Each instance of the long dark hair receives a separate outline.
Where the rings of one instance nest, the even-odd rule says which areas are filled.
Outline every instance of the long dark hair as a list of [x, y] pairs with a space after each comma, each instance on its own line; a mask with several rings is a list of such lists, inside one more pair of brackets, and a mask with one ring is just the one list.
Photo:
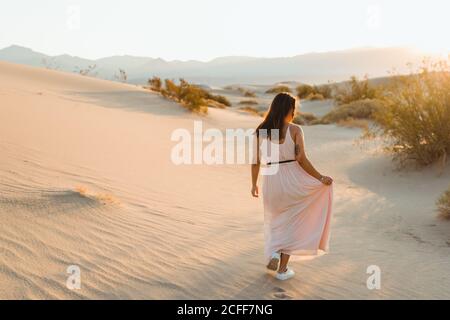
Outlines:
[[269, 140], [272, 136], [271, 130], [275, 129], [280, 130], [277, 132], [281, 132], [284, 122], [284, 120], [290, 112], [294, 113], [296, 100], [294, 96], [286, 92], [282, 92], [277, 94], [273, 100], [269, 109], [269, 110], [261, 124], [256, 128], [256, 134], [258, 138], [260, 129], [266, 130]]

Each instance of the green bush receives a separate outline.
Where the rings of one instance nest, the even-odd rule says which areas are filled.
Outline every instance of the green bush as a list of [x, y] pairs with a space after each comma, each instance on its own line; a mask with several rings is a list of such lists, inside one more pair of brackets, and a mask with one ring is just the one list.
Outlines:
[[390, 91], [385, 93], [386, 106], [377, 111], [374, 116], [377, 126], [373, 133], [378, 134], [386, 138], [387, 148], [394, 153], [394, 158], [399, 160], [401, 164], [408, 160], [412, 160], [421, 165], [428, 165], [440, 159], [445, 160], [450, 153], [450, 72], [447, 63], [442, 63], [424, 66], [418, 74], [412, 74], [406, 77], [396, 77]]

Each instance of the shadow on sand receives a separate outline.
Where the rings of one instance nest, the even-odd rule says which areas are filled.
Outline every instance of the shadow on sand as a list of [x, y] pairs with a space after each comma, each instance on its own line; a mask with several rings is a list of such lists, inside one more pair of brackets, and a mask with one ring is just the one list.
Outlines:
[[150, 92], [135, 90], [119, 90], [115, 91], [102, 91], [98, 92], [86, 91], [67, 91], [65, 99], [77, 102], [92, 103], [103, 107], [110, 108], [121, 109], [134, 112], [148, 113], [165, 116], [177, 116], [181, 115], [185, 116], [189, 114], [189, 112], [176, 103], [165, 99], [157, 95]]

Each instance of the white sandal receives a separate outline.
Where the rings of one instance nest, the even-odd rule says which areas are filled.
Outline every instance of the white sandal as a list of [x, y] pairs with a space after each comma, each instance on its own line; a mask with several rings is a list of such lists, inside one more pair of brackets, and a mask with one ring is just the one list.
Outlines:
[[273, 253], [269, 262], [266, 267], [270, 270], [275, 271], [278, 269], [278, 265], [280, 261], [280, 253], [276, 252], [274, 253]]
[[294, 277], [295, 273], [292, 269], [288, 267], [286, 271], [281, 273], [279, 272], [277, 272], [275, 277], [279, 280], [283, 280], [281, 281], [287, 280], [293, 277]]

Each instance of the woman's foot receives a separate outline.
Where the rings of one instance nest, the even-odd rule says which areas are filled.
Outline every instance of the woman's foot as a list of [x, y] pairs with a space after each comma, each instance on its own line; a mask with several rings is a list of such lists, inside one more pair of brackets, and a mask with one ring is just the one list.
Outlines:
[[283, 280], [281, 281], [287, 280], [293, 277], [294, 277], [295, 273], [291, 268], [287, 267], [283, 272], [278, 271], [275, 277], [279, 280]]
[[270, 270], [275, 271], [278, 269], [278, 265], [280, 261], [280, 253], [276, 253], [278, 252], [274, 253], [273, 253], [269, 262], [266, 267]]

